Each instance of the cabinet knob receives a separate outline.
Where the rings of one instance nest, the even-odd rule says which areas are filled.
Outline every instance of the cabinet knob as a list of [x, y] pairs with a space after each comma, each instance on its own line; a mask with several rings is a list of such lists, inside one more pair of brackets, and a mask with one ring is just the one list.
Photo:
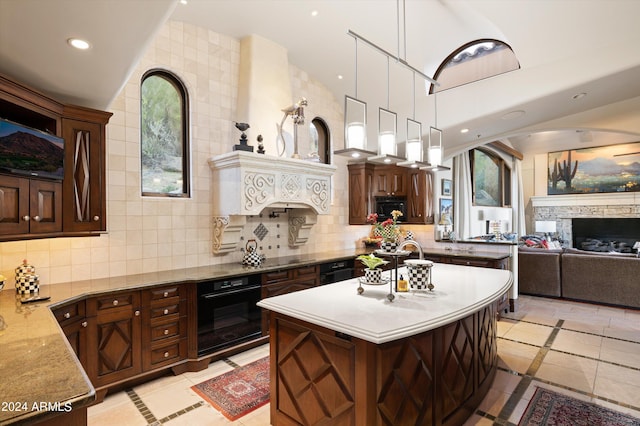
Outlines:
[[165, 291], [163, 294], [163, 297], [166, 297], [164, 298], [168, 297], [169, 293]]
[[86, 321], [84, 321], [81, 323], [82, 327], [86, 328], [88, 326], [88, 322]]
[[100, 220], [100, 217], [97, 215], [96, 214], [93, 218], [93, 221], [97, 221], [96, 222]]
[[67, 311], [64, 315], [65, 320], [66, 319], [69, 319], [71, 316], [72, 315], [68, 312]]
[[168, 358], [169, 356], [169, 352], [165, 352], [164, 354], [164, 358]]
[[119, 302], [117, 301], [119, 300], [113, 300], [112, 304], [114, 305], [112, 306], [117, 306]]
[[38, 215], [37, 215], [33, 217], [33, 220], [37, 222], [39, 222], [43, 219]]
[[164, 309], [163, 314], [166, 315], [170, 312], [169, 311], [168, 309]]
[[137, 309], [134, 313], [135, 316], [140, 316], [140, 311], [138, 310]]
[[26, 215], [21, 218], [25, 221], [29, 221], [30, 220], [30, 216]]
[[165, 329], [163, 333], [164, 335], [168, 335], [169, 334], [169, 330], [167, 329]]

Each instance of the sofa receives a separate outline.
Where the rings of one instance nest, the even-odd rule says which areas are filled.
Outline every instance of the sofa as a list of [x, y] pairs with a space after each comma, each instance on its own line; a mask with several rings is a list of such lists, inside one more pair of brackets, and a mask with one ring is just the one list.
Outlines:
[[519, 249], [519, 293], [553, 297], [640, 309], [640, 259], [634, 254], [604, 253], [583, 251], [574, 249], [548, 250], [523, 247]]

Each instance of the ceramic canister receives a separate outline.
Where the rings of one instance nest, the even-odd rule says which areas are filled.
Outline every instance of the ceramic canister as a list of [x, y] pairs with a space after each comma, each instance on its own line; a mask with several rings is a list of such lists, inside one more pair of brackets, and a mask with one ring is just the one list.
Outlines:
[[39, 291], [39, 277], [35, 273], [35, 267], [27, 263], [27, 260], [25, 259], [22, 264], [15, 268], [15, 273], [16, 291], [20, 294], [24, 294], [35, 293]]
[[404, 265], [407, 267], [409, 286], [411, 290], [426, 290], [428, 287], [431, 270], [433, 263], [432, 261], [419, 259], [408, 259], [404, 261]]

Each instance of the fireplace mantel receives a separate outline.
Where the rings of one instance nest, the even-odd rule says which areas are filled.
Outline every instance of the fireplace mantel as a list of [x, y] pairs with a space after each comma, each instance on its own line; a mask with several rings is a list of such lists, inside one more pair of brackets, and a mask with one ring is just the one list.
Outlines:
[[531, 196], [531, 202], [533, 207], [579, 206], [590, 205], [594, 206], [611, 205], [631, 205], [640, 203], [640, 193], [636, 192], [624, 192], [620, 193], [607, 193], [585, 194], [551, 195], [553, 196]]

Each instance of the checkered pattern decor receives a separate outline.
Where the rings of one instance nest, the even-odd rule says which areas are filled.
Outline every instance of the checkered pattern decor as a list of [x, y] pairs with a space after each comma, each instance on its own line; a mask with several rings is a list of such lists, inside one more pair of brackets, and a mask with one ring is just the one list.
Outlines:
[[431, 268], [423, 266], [417, 265], [408, 265], [407, 268], [408, 272], [409, 284], [411, 290], [420, 290], [427, 289], [429, 281], [429, 276]]
[[38, 275], [35, 274], [35, 267], [28, 264], [25, 259], [22, 264], [15, 268], [15, 275], [16, 289], [17, 293], [22, 294], [37, 293], [39, 290], [39, 280]]

